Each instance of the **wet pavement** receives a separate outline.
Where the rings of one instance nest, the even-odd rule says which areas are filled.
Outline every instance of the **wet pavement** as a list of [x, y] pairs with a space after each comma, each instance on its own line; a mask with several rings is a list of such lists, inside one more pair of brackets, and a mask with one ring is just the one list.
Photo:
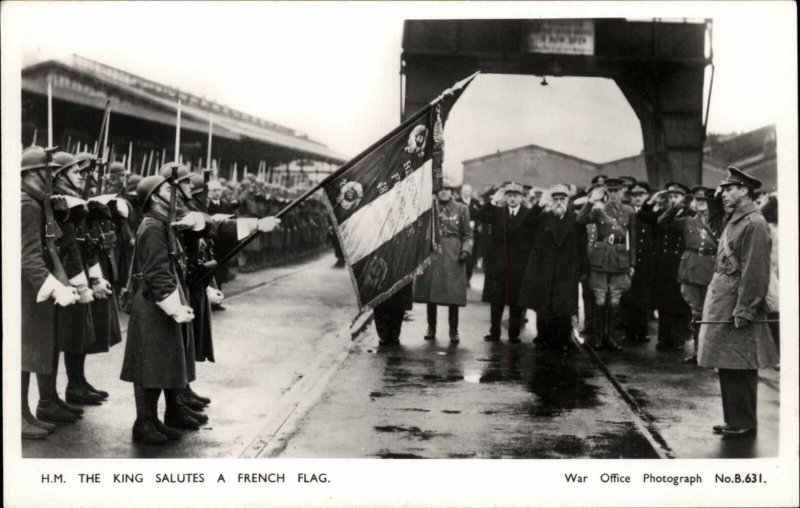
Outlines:
[[[779, 383], [777, 370], [761, 370], [759, 389], [759, 435], [753, 440], [728, 441], [711, 434], [711, 426], [721, 422], [719, 387], [715, 371], [681, 364], [681, 353], [655, 351], [654, 342], [626, 347], [622, 353], [600, 352], [595, 358], [585, 352], [564, 353], [534, 350], [535, 314], [529, 311], [522, 344], [508, 344], [505, 328], [501, 343], [485, 343], [482, 338], [488, 330], [489, 307], [479, 302], [482, 281], [479, 273], [473, 279], [469, 305], [461, 310], [461, 344], [452, 347], [447, 341], [446, 309], [440, 308], [439, 338], [429, 343], [422, 339], [426, 326], [424, 305], [416, 305], [404, 327], [400, 346], [380, 348], [372, 324], [352, 342], [349, 326], [355, 313], [354, 297], [347, 270], [333, 268], [333, 255], [325, 254], [288, 266], [241, 275], [224, 289], [229, 296], [227, 311], [214, 313], [216, 364], [199, 364], [195, 390], [214, 399], [207, 411], [211, 421], [198, 431], [188, 433], [181, 442], [167, 446], [133, 446], [129, 433], [135, 416], [131, 385], [118, 379], [124, 345], [117, 346], [111, 353], [89, 358], [86, 368], [92, 383], [111, 392], [111, 399], [100, 407], [90, 407], [81, 422], [60, 427], [46, 442], [23, 442], [24, 457], [167, 457], [474, 458], [571, 458], [752, 457], [775, 456], [777, 449]], [[36, 407], [35, 387], [31, 388], [31, 405]], [[607, 374], [597, 363], [598, 357], [607, 368]]]

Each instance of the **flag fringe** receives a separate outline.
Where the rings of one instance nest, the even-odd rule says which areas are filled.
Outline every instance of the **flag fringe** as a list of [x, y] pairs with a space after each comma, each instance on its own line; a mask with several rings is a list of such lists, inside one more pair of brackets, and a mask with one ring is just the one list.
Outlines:
[[[327, 211], [333, 225], [334, 232], [339, 243], [356, 297], [356, 303], [358, 311], [356, 318], [360, 315], [372, 309], [377, 305], [386, 301], [405, 285], [424, 272], [431, 264], [440, 248], [439, 244], [435, 238], [431, 238], [431, 242], [432, 252], [414, 271], [401, 278], [387, 290], [383, 292], [365, 304], [362, 302], [356, 277], [352, 269], [352, 265], [348, 254], [343, 247], [341, 235], [335, 215], [333, 206], [328, 197], [327, 193], [323, 189], [324, 203]], [[431, 228], [435, 231], [435, 214]]]

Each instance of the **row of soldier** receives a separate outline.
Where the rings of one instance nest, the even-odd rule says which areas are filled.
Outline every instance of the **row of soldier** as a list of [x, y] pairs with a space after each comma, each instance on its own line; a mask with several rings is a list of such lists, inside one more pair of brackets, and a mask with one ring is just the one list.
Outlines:
[[[110, 164], [107, 181], [100, 175], [105, 162], [88, 153], [51, 152], [35, 145], [24, 149], [21, 162], [22, 320], [22, 438], [43, 439], [56, 430], [56, 424], [74, 422], [82, 417], [85, 405], [99, 405], [110, 395], [87, 380], [86, 356], [106, 352], [122, 341], [119, 314], [120, 307], [130, 314], [121, 379], [133, 383], [137, 417], [131, 430], [134, 442], [157, 443], [180, 439], [183, 429], [196, 429], [209, 419], [203, 412], [211, 399], [196, 394], [189, 384], [196, 378], [195, 361], [214, 361], [210, 314], [211, 305], [221, 303], [223, 295], [214, 279], [216, 262], [213, 243], [232, 245], [257, 233], [272, 233], [282, 224], [278, 218], [236, 217], [213, 209], [218, 192], [209, 191], [208, 179], [179, 164], [166, 164], [158, 175], [122, 180], [123, 173]], [[30, 376], [35, 373], [40, 394], [35, 416], [28, 406]], [[62, 352], [68, 381], [62, 399], [56, 380]], [[161, 391], [165, 392], [166, 410], [162, 421], [156, 409]]]
[[[622, 350], [618, 333], [621, 329], [625, 341], [633, 344], [649, 341], [649, 322], [657, 315], [657, 350], [683, 350], [691, 336], [693, 345], [684, 362], [696, 364], [699, 327], [707, 288], [713, 276], [724, 211], [718, 192], [704, 186], [689, 187], [674, 181], [658, 191], [632, 177], [610, 178], [597, 174], [584, 191], [563, 183], [546, 190], [512, 182], [479, 196], [466, 184], [460, 189], [446, 183], [437, 196], [437, 212], [443, 251], [416, 281], [399, 304], [397, 298], [388, 304], [406, 310], [411, 299], [428, 304], [426, 340], [435, 339], [437, 326], [436, 305], [448, 306], [450, 342], [459, 343], [458, 307], [466, 305], [466, 292], [476, 259], [482, 259], [485, 272], [482, 300], [490, 305], [490, 328], [485, 341], [499, 341], [504, 308], [509, 307], [508, 335], [511, 343], [519, 343], [527, 308], [536, 311], [537, 332], [534, 345], [568, 351], [575, 346], [570, 336], [577, 322], [580, 285], [584, 310], [584, 331], [589, 334], [594, 349]], [[777, 225], [777, 199], [774, 194], [761, 193], [758, 201], [773, 224], [773, 238]], [[777, 287], [774, 282], [769, 295], [770, 307], [777, 309]], [[385, 343], [396, 343], [399, 335], [388, 330], [381, 339]], [[375, 313], [378, 319], [388, 310], [386, 304]]]

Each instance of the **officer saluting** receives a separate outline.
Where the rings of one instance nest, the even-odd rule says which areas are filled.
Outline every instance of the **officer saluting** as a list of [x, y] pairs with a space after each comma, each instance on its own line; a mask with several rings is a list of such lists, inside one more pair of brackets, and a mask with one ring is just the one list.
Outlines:
[[712, 427], [715, 432], [727, 437], [741, 437], [755, 434], [757, 427], [757, 397], [758, 369], [774, 366], [778, 360], [778, 354], [767, 324], [763, 323], [766, 313], [765, 300], [769, 284], [771, 243], [769, 228], [753, 199], [753, 191], [761, 186], [760, 181], [731, 166], [717, 193], [721, 194], [723, 203], [728, 215], [719, 243], [713, 277], [709, 286], [703, 310], [703, 321], [720, 322], [701, 325], [699, 336], [698, 365], [718, 369], [719, 375], [725, 424]]
[[[693, 320], [701, 320], [706, 291], [714, 272], [715, 257], [717, 250], [717, 234], [712, 227], [709, 215], [708, 198], [710, 189], [702, 186], [692, 188], [693, 201], [688, 205], [669, 207], [658, 219], [658, 225], [668, 230], [680, 232], [683, 236], [684, 250], [679, 263], [677, 280], [680, 284], [681, 294], [691, 310]], [[691, 324], [694, 346], [693, 353], [684, 359], [684, 363], [696, 363], [698, 342], [699, 325]]]
[[[635, 212], [631, 207], [622, 203], [623, 182], [617, 179], [610, 178], [605, 181], [605, 188], [598, 186], [591, 190], [588, 200], [578, 214], [577, 221], [583, 224], [594, 224], [597, 229], [597, 240], [589, 246], [588, 255], [590, 268], [589, 286], [593, 293], [595, 300], [592, 331], [595, 350], [609, 346], [618, 352], [622, 348], [612, 339], [617, 320], [621, 295], [630, 288], [636, 258], [635, 247]], [[605, 196], [608, 202], [602, 202]]]

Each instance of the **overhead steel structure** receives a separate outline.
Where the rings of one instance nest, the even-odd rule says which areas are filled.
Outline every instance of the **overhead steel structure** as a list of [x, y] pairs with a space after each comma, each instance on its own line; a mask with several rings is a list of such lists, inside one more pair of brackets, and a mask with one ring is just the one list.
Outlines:
[[671, 179], [693, 185], [701, 183], [703, 147], [706, 133], [704, 114], [704, 79], [706, 67], [711, 65], [711, 83], [713, 83], [713, 54], [711, 46], [711, 20], [701, 22], [629, 21], [622, 19], [510, 19], [506, 20], [406, 20], [404, 28], [401, 67], [401, 111], [403, 116], [411, 114], [430, 101], [451, 84], [478, 70], [484, 73], [550, 76], [608, 77], [616, 82], [640, 121], [649, 181], [659, 187]]

